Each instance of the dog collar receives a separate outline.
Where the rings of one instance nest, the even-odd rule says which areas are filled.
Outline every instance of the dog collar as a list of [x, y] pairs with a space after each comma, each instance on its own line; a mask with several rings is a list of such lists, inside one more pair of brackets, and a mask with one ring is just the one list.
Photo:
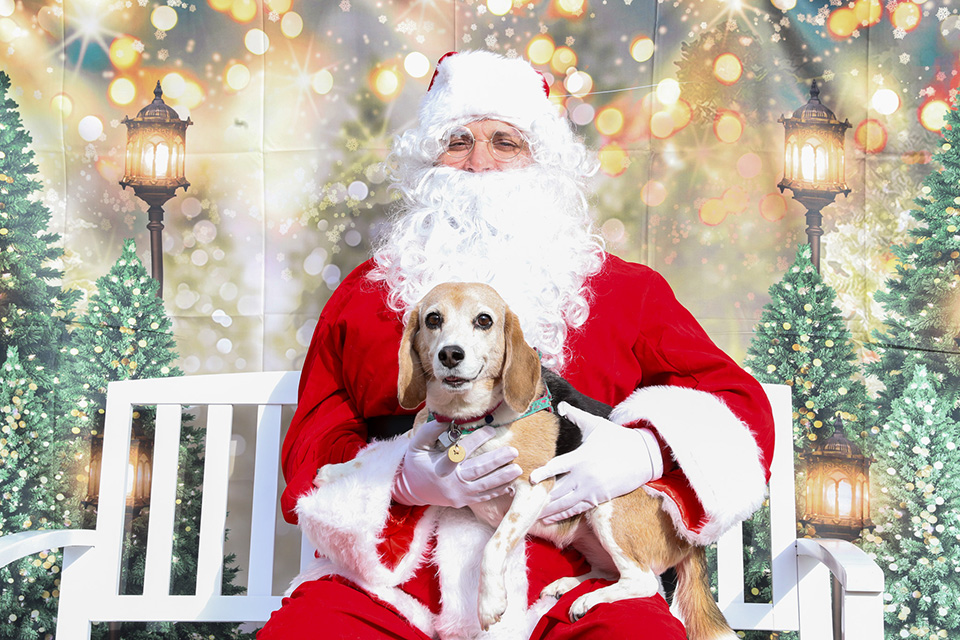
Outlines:
[[450, 424], [448, 431], [453, 442], [455, 442], [463, 435], [471, 433], [485, 426], [499, 427], [527, 417], [540, 411], [547, 410], [552, 412], [552, 396], [548, 388], [544, 384], [544, 393], [528, 407], [527, 411], [507, 422], [500, 424], [494, 424], [494, 414], [504, 402], [502, 401], [486, 414], [466, 419], [455, 419], [429, 412], [428, 419]]

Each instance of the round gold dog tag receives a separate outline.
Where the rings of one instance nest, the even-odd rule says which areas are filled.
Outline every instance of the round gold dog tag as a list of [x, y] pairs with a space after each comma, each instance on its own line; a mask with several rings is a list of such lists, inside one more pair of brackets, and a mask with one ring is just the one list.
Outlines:
[[466, 451], [463, 447], [456, 443], [449, 448], [447, 453], [449, 458], [452, 462], [457, 463], [465, 459], [466, 455]]

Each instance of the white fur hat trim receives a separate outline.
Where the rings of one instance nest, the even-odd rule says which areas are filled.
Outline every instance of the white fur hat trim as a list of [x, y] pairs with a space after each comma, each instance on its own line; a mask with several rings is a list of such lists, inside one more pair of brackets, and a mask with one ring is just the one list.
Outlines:
[[556, 114], [556, 108], [548, 98], [549, 87], [544, 77], [526, 61], [519, 58], [509, 58], [484, 50], [449, 53], [439, 61], [429, 89], [421, 101], [419, 111], [420, 130], [431, 135], [440, 136], [451, 126], [477, 119], [495, 119], [505, 121], [525, 131], [531, 131], [534, 121], [546, 115]]

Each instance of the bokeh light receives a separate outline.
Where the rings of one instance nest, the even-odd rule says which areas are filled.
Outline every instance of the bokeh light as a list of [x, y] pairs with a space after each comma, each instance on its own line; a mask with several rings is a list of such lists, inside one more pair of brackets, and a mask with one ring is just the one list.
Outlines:
[[274, 11], [280, 14], [284, 14], [289, 11], [292, 5], [292, 0], [267, 0], [266, 4], [272, 12]]
[[568, 75], [564, 81], [564, 86], [568, 93], [577, 97], [582, 97], [590, 93], [593, 87], [593, 79], [588, 73], [581, 71], [575, 71]]
[[234, 63], [229, 65], [224, 75], [226, 86], [233, 91], [239, 91], [247, 87], [251, 78], [251, 74], [247, 66], [242, 63]]
[[728, 86], [734, 84], [740, 79], [743, 69], [742, 64], [737, 56], [731, 53], [725, 53], [716, 57], [713, 66], [713, 71], [714, 75], [720, 83]]
[[738, 173], [742, 178], [751, 179], [759, 175], [762, 168], [762, 161], [759, 155], [753, 152], [749, 152], [742, 155], [737, 162], [737, 169]]
[[691, 122], [693, 115], [692, 109], [689, 103], [683, 99], [679, 99], [665, 110], [671, 115], [675, 132], [681, 130]]
[[257, 14], [257, 4], [255, 0], [233, 0], [230, 7], [230, 14], [235, 20], [241, 23], [249, 22], [255, 18]]
[[575, 125], [579, 126], [583, 126], [592, 122], [595, 116], [595, 110], [593, 106], [588, 103], [581, 103], [573, 108], [570, 113], [570, 118]]
[[400, 91], [402, 84], [402, 79], [400, 75], [397, 71], [391, 68], [380, 68], [375, 69], [371, 77], [371, 86], [375, 93], [383, 100], [387, 101], [396, 98]]
[[574, 51], [568, 47], [559, 47], [555, 49], [550, 61], [551, 67], [557, 74], [565, 74], [570, 67], [576, 66], [577, 62], [577, 57]]
[[871, 105], [874, 110], [883, 115], [889, 115], [895, 112], [900, 107], [900, 99], [897, 93], [889, 89], [881, 89], [875, 92], [871, 100]]
[[551, 60], [555, 50], [553, 39], [546, 35], [533, 38], [527, 46], [527, 57], [533, 64], [540, 65], [548, 64]]
[[631, 57], [638, 62], [645, 62], [651, 58], [655, 49], [653, 40], [645, 36], [638, 36], [631, 41], [630, 50]]
[[723, 204], [722, 200], [715, 198], [710, 198], [703, 203], [699, 210], [699, 217], [702, 222], [710, 226], [715, 226], [720, 224], [726, 218], [727, 211]]
[[714, 131], [717, 138], [722, 142], [731, 144], [739, 140], [743, 132], [743, 123], [739, 115], [735, 112], [728, 110], [719, 110], [714, 122]]
[[743, 212], [746, 208], [749, 202], [749, 195], [741, 186], [734, 186], [726, 190], [722, 197], [722, 202], [725, 209], [730, 213], [738, 214]]
[[919, 7], [912, 2], [901, 2], [890, 14], [891, 23], [897, 28], [902, 29], [908, 32], [914, 30], [919, 26], [921, 19], [921, 11]]
[[280, 21], [281, 25], [281, 31], [285, 37], [292, 39], [300, 35], [303, 28], [303, 18], [296, 12], [291, 11], [284, 14]]
[[19, 37], [22, 33], [18, 24], [11, 18], [4, 17], [0, 19], [0, 41], [5, 42], [11, 42]]
[[830, 16], [827, 23], [828, 30], [834, 36], [840, 38], [848, 38], [859, 26], [859, 21], [854, 10], [846, 7], [842, 7], [834, 11]]
[[265, 32], [258, 28], [253, 28], [247, 32], [244, 39], [244, 43], [247, 49], [252, 53], [256, 55], [263, 55], [269, 49], [269, 37]]
[[[183, 106], [190, 110], [197, 108], [204, 101], [204, 93], [202, 88], [198, 83], [191, 80], [186, 82], [183, 91], [177, 100], [175, 107], [179, 114], [182, 110], [179, 107]], [[181, 113], [181, 118], [184, 116]]]
[[[63, 30], [62, 9], [58, 10], [50, 6], [44, 6], [37, 12], [37, 19], [39, 26], [48, 33], [56, 38], [61, 38], [63, 34]], [[13, 6], [12, 0], [0, 0], [0, 2], [10, 2], [10, 6]]]
[[16, 7], [14, 0], [0, 0], [0, 17], [7, 17], [11, 16], [14, 12]]
[[602, 135], [610, 137], [615, 135], [620, 132], [624, 124], [624, 117], [622, 112], [616, 107], [607, 107], [598, 112], [595, 119], [595, 125], [597, 129]]
[[71, 116], [73, 109], [73, 101], [66, 93], [58, 93], [51, 98], [50, 103], [51, 107], [54, 111], [58, 112], [65, 118]]
[[151, 22], [154, 27], [163, 31], [168, 31], [172, 29], [176, 26], [178, 20], [178, 16], [175, 9], [169, 6], [162, 5], [155, 8], [151, 14]]
[[626, 236], [626, 228], [623, 222], [617, 218], [610, 218], [601, 225], [600, 232], [606, 242], [614, 244], [622, 243]]
[[864, 27], [868, 27], [877, 24], [881, 20], [883, 13], [883, 6], [879, 0], [856, 0], [853, 9], [859, 24]]
[[502, 16], [509, 12], [513, 5], [513, 0], [487, 0], [487, 7], [490, 13], [498, 16]]
[[324, 95], [328, 93], [333, 88], [333, 76], [328, 70], [322, 69], [313, 74], [311, 82], [311, 87], [317, 94]]
[[787, 205], [786, 200], [783, 195], [777, 192], [773, 192], [764, 196], [761, 200], [759, 206], [761, 216], [765, 219], [772, 222], [782, 219], [786, 215]]
[[866, 119], [857, 126], [854, 136], [855, 144], [861, 149], [867, 153], [877, 153], [881, 151], [885, 148], [887, 141], [887, 133], [885, 128], [880, 121], [873, 119]]
[[411, 77], [418, 78], [424, 77], [430, 71], [430, 61], [423, 53], [417, 52], [411, 52], [404, 58], [404, 69]]
[[924, 128], [931, 131], [940, 131], [945, 124], [946, 116], [950, 109], [949, 105], [944, 100], [935, 98], [928, 101], [919, 108], [918, 115], [919, 121]]
[[137, 40], [131, 36], [125, 35], [113, 40], [109, 48], [109, 57], [111, 62], [117, 69], [122, 70], [128, 69], [135, 65], [139, 62], [141, 55], [136, 46]]
[[663, 110], [655, 113], [651, 116], [650, 123], [650, 134], [659, 139], [664, 139], [672, 135], [677, 128], [673, 117], [668, 110]]
[[165, 97], [175, 100], [181, 98], [186, 88], [186, 80], [180, 73], [172, 72], [164, 76], [161, 81], [161, 87]]
[[561, 15], [565, 17], [578, 17], [583, 15], [586, 3], [586, 0], [554, 0], [554, 6]]
[[665, 78], [658, 83], [656, 89], [656, 95], [661, 104], [668, 105], [675, 103], [679, 99], [681, 91], [680, 86], [677, 80], [672, 78]]
[[233, 0], [208, 0], [208, 4], [214, 9], [221, 12], [229, 10], [233, 4]]
[[622, 174], [626, 169], [629, 163], [629, 158], [626, 152], [621, 146], [616, 143], [609, 143], [600, 148], [598, 155], [601, 171], [607, 175], [612, 176], [617, 176]]
[[665, 201], [667, 195], [667, 191], [665, 187], [661, 182], [654, 180], [650, 180], [641, 187], [640, 196], [642, 201], [649, 206], [657, 206], [661, 204]]
[[121, 77], [113, 80], [108, 87], [108, 94], [111, 101], [116, 105], [121, 106], [130, 104], [136, 98], [136, 88], [132, 81], [127, 78]]
[[78, 133], [83, 140], [90, 142], [97, 140], [103, 134], [103, 123], [97, 116], [89, 115], [81, 119], [78, 125]]
[[771, 4], [776, 8], [784, 12], [792, 10], [796, 7], [796, 0], [771, 0]]

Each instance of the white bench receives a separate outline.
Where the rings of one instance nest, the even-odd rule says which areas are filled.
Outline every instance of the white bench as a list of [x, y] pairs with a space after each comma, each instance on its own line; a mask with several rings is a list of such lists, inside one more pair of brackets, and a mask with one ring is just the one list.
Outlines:
[[[0, 566], [47, 549], [64, 548], [56, 640], [88, 640], [91, 621], [265, 621], [279, 603], [290, 574], [274, 580], [274, 557], [277, 523], [278, 470], [282, 428], [281, 407], [295, 404], [299, 375], [296, 371], [195, 376], [110, 383], [108, 394], [98, 517], [96, 530], [31, 531], [0, 537]], [[766, 385], [776, 416], [777, 442], [770, 488], [773, 604], [744, 602], [742, 538], [739, 526], [725, 535], [718, 545], [718, 601], [733, 629], [800, 631], [803, 640], [822, 640], [833, 637], [835, 621], [845, 640], [881, 640], [883, 636], [882, 604], [883, 576], [878, 566], [856, 547], [844, 541], [795, 539], [795, 507], [790, 388]], [[200, 414], [206, 405], [206, 450], [196, 595], [169, 595], [177, 460], [181, 409]], [[143, 595], [119, 595], [131, 423], [134, 407], [157, 405], [150, 516]], [[231, 437], [235, 407], [256, 406], [256, 434], [246, 595], [223, 596], [221, 588]], [[310, 561], [313, 551], [301, 542], [300, 565]], [[831, 594], [829, 574], [834, 574], [838, 593]]]

